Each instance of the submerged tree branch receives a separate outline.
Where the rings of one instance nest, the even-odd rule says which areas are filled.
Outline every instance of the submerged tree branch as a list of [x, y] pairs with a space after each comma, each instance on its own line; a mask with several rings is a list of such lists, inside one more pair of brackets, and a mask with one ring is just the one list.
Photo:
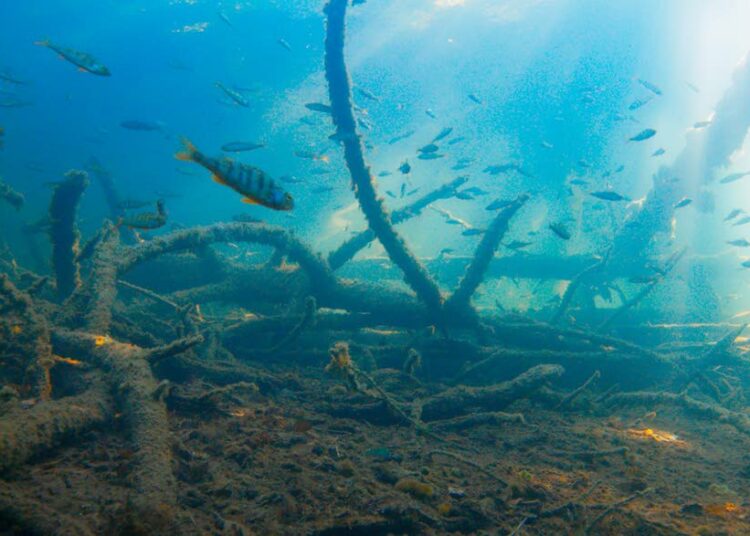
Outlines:
[[365, 161], [361, 139], [356, 130], [356, 124], [351, 99], [351, 86], [344, 59], [345, 19], [348, 0], [332, 0], [326, 5], [327, 29], [325, 45], [325, 64], [326, 78], [328, 82], [333, 122], [344, 147], [345, 160], [351, 176], [355, 195], [372, 231], [383, 246], [392, 261], [403, 271], [405, 280], [430, 311], [437, 315], [442, 305], [442, 298], [438, 287], [420, 262], [416, 259], [400, 236], [393, 228], [382, 198], [378, 197], [374, 179]]
[[483, 280], [486, 271], [507, 229], [511, 218], [529, 198], [529, 194], [523, 194], [501, 210], [485, 234], [476, 251], [474, 257], [465, 274], [459, 286], [446, 302], [445, 308], [452, 311], [463, 309], [469, 305], [471, 297]]
[[78, 205], [81, 197], [89, 183], [87, 174], [83, 171], [71, 170], [65, 176], [65, 180], [57, 185], [54, 191], [49, 209], [50, 223], [49, 233], [52, 246], [52, 264], [56, 279], [58, 298], [64, 299], [71, 295], [80, 284], [79, 266], [77, 260], [80, 236], [76, 226], [76, 218]]
[[[420, 214], [423, 209], [435, 201], [452, 197], [460, 186], [467, 182], [468, 177], [459, 177], [429, 193], [407, 206], [392, 213], [391, 224], [398, 224]], [[332, 270], [336, 270], [350, 260], [362, 249], [376, 238], [375, 234], [370, 228], [350, 238], [337, 249], [330, 253], [328, 257], [328, 262]]]

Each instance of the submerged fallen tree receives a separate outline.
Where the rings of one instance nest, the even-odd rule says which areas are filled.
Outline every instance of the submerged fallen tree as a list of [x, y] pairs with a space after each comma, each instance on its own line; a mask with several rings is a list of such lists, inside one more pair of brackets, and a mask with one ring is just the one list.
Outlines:
[[[611, 381], [621, 364], [649, 371], [651, 380], [681, 371], [682, 362], [616, 338], [579, 329], [565, 329], [518, 317], [481, 317], [470, 302], [485, 278], [497, 275], [498, 266], [526, 274], [521, 257], [495, 258], [496, 251], [513, 217], [529, 198], [523, 194], [498, 213], [470, 259], [446, 259], [460, 283], [447, 299], [427, 269], [393, 228], [436, 200], [452, 197], [466, 179], [458, 178], [391, 215], [387, 211], [364, 156], [363, 142], [357, 132], [344, 53], [345, 16], [349, 0], [332, 0], [327, 4], [326, 71], [333, 117], [357, 199], [370, 227], [323, 259], [287, 229], [258, 223], [219, 224], [178, 231], [130, 247], [120, 244], [118, 230], [108, 223], [80, 256], [74, 209], [86, 185], [85, 176], [76, 172], [56, 192], [51, 211], [58, 297], [64, 306], [44, 311], [30, 294], [23, 292], [3, 275], [0, 296], [1, 312], [19, 316], [35, 344], [24, 341], [42, 373], [36, 389], [40, 399], [27, 409], [14, 400], [0, 417], [0, 471], [8, 471], [60, 446], [68, 438], [110, 420], [120, 409], [134, 453], [127, 474], [133, 491], [128, 505], [142, 526], [164, 526], [175, 519], [180, 508], [166, 398], [199, 415], [213, 396], [231, 397], [236, 389], [282, 390], [294, 384], [242, 362], [241, 346], [255, 362], [289, 363], [301, 358], [319, 367], [330, 356], [353, 388], [377, 400], [361, 406], [342, 404], [328, 408], [338, 416], [359, 419], [386, 414], [392, 422], [409, 425], [429, 439], [443, 440], [439, 433], [524, 420], [522, 415], [502, 413], [514, 401], [535, 394], [566, 371], [577, 388], [567, 395], [540, 395], [557, 401], [556, 409], [567, 409], [600, 379]], [[138, 266], [187, 251], [221, 272], [214, 282], [165, 295], [125, 280]], [[416, 397], [420, 412], [410, 412], [363, 366], [355, 367], [342, 351], [328, 352], [330, 340], [343, 334], [377, 366], [376, 356], [399, 367], [390, 377], [421, 387], [436, 369], [451, 369], [449, 389]], [[408, 285], [408, 290], [341, 277], [337, 270], [374, 239], [379, 240]], [[750, 428], [746, 415], [720, 406], [670, 393], [613, 393], [606, 391], [609, 404], [674, 403], [729, 423], [746, 433]], [[66, 532], [55, 526], [46, 508], [33, 509], [34, 500], [0, 491], [0, 515], [22, 519], [42, 532]], [[49, 369], [56, 359], [52, 352], [74, 356], [89, 368], [76, 378], [77, 393], [52, 398]], [[209, 248], [214, 244], [240, 242], [272, 246], [278, 254], [264, 266], [231, 263]], [[207, 321], [194, 303], [220, 302], [263, 307], [275, 316]], [[589, 275], [603, 267], [582, 256], [557, 269], [569, 271], [574, 280], [555, 318], [559, 319]], [[221, 384], [198, 395], [169, 396], [168, 386], [157, 379], [166, 377], [178, 382], [199, 380]], [[723, 342], [702, 362], [707, 366], [726, 363]], [[445, 450], [431, 454], [450, 456], [500, 480], [482, 465]], [[282, 253], [300, 266], [298, 271], [278, 266]], [[255, 344], [259, 334], [279, 335], [269, 344]], [[425, 361], [426, 376], [415, 377], [416, 361]], [[537, 258], [547, 268], [564, 262], [551, 258]], [[151, 349], [132, 343], [140, 338], [157, 342]], [[485, 386], [455, 385], [479, 378]], [[67, 532], [87, 532], [71, 521]], [[619, 449], [595, 451], [602, 455], [625, 452]], [[225, 347], [218, 333], [225, 331], [230, 344]], [[138, 334], [132, 337], [113, 338], [112, 333]], [[118, 284], [129, 291], [118, 298]], [[2, 326], [11, 334], [14, 327], [6, 321]], [[617, 374], [617, 380], [627, 385], [629, 379]], [[403, 328], [399, 334], [382, 326]], [[191, 353], [205, 338], [210, 342]], [[638, 296], [620, 314], [638, 303]], [[62, 321], [47, 325], [55, 315]]]

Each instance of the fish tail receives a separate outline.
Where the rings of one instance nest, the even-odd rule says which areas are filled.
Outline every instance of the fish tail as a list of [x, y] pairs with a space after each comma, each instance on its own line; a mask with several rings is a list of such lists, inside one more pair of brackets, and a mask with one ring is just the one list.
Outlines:
[[182, 138], [181, 141], [185, 150], [175, 154], [175, 158], [179, 160], [186, 161], [194, 161], [197, 153], [198, 152], [195, 146], [186, 138]]

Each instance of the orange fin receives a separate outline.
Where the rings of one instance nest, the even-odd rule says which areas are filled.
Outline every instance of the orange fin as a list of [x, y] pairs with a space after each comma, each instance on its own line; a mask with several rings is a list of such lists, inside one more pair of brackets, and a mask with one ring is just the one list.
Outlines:
[[248, 197], [244, 197], [241, 201], [244, 203], [249, 204], [251, 204], [255, 205], [260, 204], [259, 202], [253, 199]]
[[181, 152], [176, 153], [175, 156], [176, 159], [184, 161], [193, 161], [196, 153], [197, 153], [197, 149], [187, 138], [182, 138], [181, 141], [185, 150]]
[[227, 182], [218, 175], [216, 174], [212, 174], [212, 180], [217, 183], [223, 185], [227, 185]]

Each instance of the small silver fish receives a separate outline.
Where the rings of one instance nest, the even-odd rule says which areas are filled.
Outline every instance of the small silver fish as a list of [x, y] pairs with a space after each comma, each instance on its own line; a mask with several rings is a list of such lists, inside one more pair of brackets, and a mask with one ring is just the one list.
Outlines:
[[501, 199], [496, 199], [484, 208], [489, 211], [498, 210], [506, 207], [513, 203], [513, 200]]
[[639, 78], [638, 81], [641, 85], [653, 93], [658, 96], [662, 96], [662, 91], [659, 87], [654, 84], [649, 82], [649, 81], [642, 79]]
[[461, 234], [464, 236], [475, 236], [483, 234], [485, 231], [481, 229], [475, 228], [469, 228], [464, 230]]
[[532, 242], [528, 242], [516, 240], [513, 241], [505, 245], [508, 249], [517, 250], [523, 249], [533, 244]]
[[412, 136], [417, 132], [413, 130], [411, 130], [404, 133], [398, 135], [388, 140], [388, 145], [392, 145], [400, 141], [407, 139]]
[[739, 215], [740, 214], [744, 212], [742, 209], [733, 209], [733, 210], [729, 212], [729, 214], [725, 217], [723, 221], [729, 221], [733, 219]]
[[434, 143], [430, 143], [430, 144], [424, 146], [418, 149], [418, 152], [423, 153], [433, 153], [438, 151], [439, 147]]
[[215, 85], [227, 95], [232, 101], [238, 105], [246, 108], [250, 106], [249, 101], [242, 95], [237, 91], [230, 89], [220, 82], [216, 81]]
[[557, 236], [564, 240], [568, 240], [571, 238], [571, 234], [564, 225], [560, 222], [553, 222], [549, 224], [549, 229], [553, 231]]
[[726, 176], [718, 182], [722, 184], [726, 184], [734, 182], [741, 179], [750, 174], [750, 172], [741, 172], [732, 174]]
[[419, 159], [424, 160], [433, 160], [442, 158], [446, 155], [435, 153], [436, 152], [432, 152], [428, 153], [423, 153], [418, 156]]
[[638, 99], [631, 103], [628, 107], [629, 111], [634, 111], [642, 107], [648, 103], [653, 99], [650, 98], [646, 98], [648, 99]]
[[265, 147], [265, 145], [261, 143], [251, 142], [236, 141], [234, 142], [230, 142], [222, 145], [221, 150], [227, 152], [243, 152], [256, 150]]
[[433, 144], [445, 138], [450, 135], [453, 131], [453, 127], [446, 127], [441, 130], [441, 131], [432, 141]]
[[656, 135], [656, 130], [649, 128], [643, 130], [628, 140], [638, 142], [646, 140], [651, 138]]
[[355, 87], [355, 91], [356, 91], [362, 96], [368, 99], [377, 102], [381, 101], [379, 100], [381, 99], [369, 91], [363, 88], [359, 87]]
[[111, 75], [109, 69], [90, 54], [82, 52], [66, 47], [61, 46], [46, 40], [34, 42], [35, 45], [48, 48], [56, 53], [61, 57], [78, 67], [80, 71], [88, 72], [95, 75], [107, 77]]
[[605, 191], [599, 191], [590, 193], [590, 195], [599, 199], [607, 201], [612, 201], [616, 202], [629, 200], [630, 199], [614, 191], [607, 190]]
[[322, 113], [331, 113], [332, 110], [330, 106], [322, 103], [314, 102], [305, 104], [305, 107], [309, 110]]

